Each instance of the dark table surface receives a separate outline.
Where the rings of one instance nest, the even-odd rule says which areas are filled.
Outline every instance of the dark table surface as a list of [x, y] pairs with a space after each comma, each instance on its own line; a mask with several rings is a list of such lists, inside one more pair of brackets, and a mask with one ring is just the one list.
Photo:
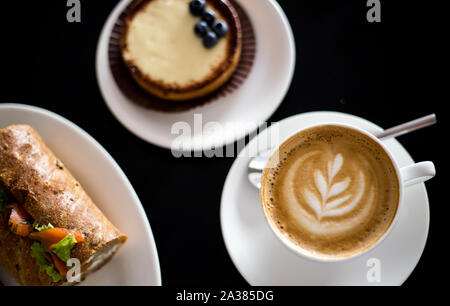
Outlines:
[[[130, 133], [115, 119], [106, 106], [100, 93], [95, 74], [95, 55], [97, 43], [104, 22], [118, 1], [96, 0], [82, 0], [81, 23], [66, 22], [66, 0], [44, 1], [2, 1], [0, 7], [2, 64], [0, 71], [0, 102], [14, 102], [40, 106], [64, 116], [88, 132], [109, 152], [122, 168], [134, 187], [146, 211], [156, 240], [164, 285], [243, 286], [247, 284], [234, 266], [225, 248], [220, 229], [219, 212], [222, 187], [234, 158], [174, 158], [170, 151], [147, 143]], [[431, 214], [430, 230], [426, 247], [421, 259], [405, 285], [423, 285], [431, 280], [435, 271], [443, 268], [439, 260], [446, 231], [443, 196], [441, 191], [446, 180], [443, 176], [445, 122], [443, 108], [449, 99], [436, 95], [443, 86], [443, 79], [436, 77], [431, 68], [442, 69], [434, 56], [440, 48], [432, 22], [440, 9], [422, 2], [419, 7], [407, 1], [382, 1], [382, 23], [368, 23], [366, 19], [366, 0], [353, 1], [279, 0], [293, 28], [297, 49], [297, 62], [292, 85], [282, 104], [268, 121], [274, 122], [298, 113], [320, 110], [333, 110], [361, 116], [385, 128], [434, 112], [438, 115], [438, 125], [403, 136], [399, 140], [416, 160], [434, 160], [439, 175], [427, 183]]]

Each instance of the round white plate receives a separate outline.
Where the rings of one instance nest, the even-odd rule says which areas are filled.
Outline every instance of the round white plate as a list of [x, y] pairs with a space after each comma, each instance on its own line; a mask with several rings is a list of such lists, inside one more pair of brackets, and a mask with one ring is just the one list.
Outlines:
[[[407, 279], [420, 259], [427, 239], [429, 224], [429, 210], [427, 192], [423, 183], [405, 189], [405, 200], [407, 205], [401, 206], [399, 222], [382, 244], [365, 254], [352, 260], [335, 263], [320, 263], [302, 258], [292, 252], [278, 240], [269, 227], [264, 216], [258, 190], [251, 185], [247, 178], [247, 164], [250, 159], [245, 152], [255, 146], [258, 138], [263, 137], [269, 132], [270, 127], [253, 139], [244, 150], [243, 157], [237, 158], [230, 170], [224, 186], [221, 202], [221, 220], [222, 232], [227, 249], [236, 267], [250, 285], [400, 285]], [[373, 133], [383, 129], [368, 121], [351, 115], [332, 112], [314, 112], [297, 115], [283, 120], [279, 124], [280, 139], [283, 140], [300, 128], [316, 123], [325, 122], [341, 122], [355, 125]], [[413, 160], [405, 149], [394, 139], [384, 141], [401, 167], [411, 164]], [[373, 272], [379, 271], [380, 282], [369, 282], [367, 276]], [[372, 257], [378, 260], [368, 262]]]
[[[0, 129], [12, 124], [27, 124], [33, 127], [40, 135], [48, 146], [63, 162], [80, 183], [93, 200], [113, 224], [129, 237], [127, 242], [108, 264], [98, 271], [89, 275], [82, 285], [161, 285], [160, 267], [156, 247], [151, 229], [144, 210], [132, 186], [118, 165], [99, 143], [77, 126], [61, 116], [40, 108], [18, 104], [0, 104]], [[0, 270], [0, 281], [7, 286], [17, 284], [4, 270]]]
[[[107, 20], [101, 34], [97, 48], [96, 65], [97, 78], [102, 94], [107, 105], [116, 118], [130, 131], [147, 142], [169, 149], [176, 138], [184, 143], [184, 151], [198, 151], [207, 150], [213, 147], [217, 148], [235, 142], [258, 128], [249, 122], [260, 124], [267, 120], [277, 108], [282, 101], [291, 83], [295, 65], [295, 44], [291, 28], [283, 11], [275, 0], [238, 0], [240, 5], [244, 8], [252, 21], [256, 37], [257, 48], [253, 67], [248, 77], [241, 87], [225, 97], [199, 107], [179, 113], [167, 113], [150, 110], [137, 105], [128, 99], [120, 90], [114, 79], [109, 67], [108, 50], [109, 37], [114, 24], [120, 14], [132, 0], [122, 0], [115, 8]], [[217, 129], [206, 136], [201, 129], [207, 122], [217, 122], [227, 129], [226, 134]], [[180, 136], [171, 132], [172, 127], [175, 122], [186, 122], [191, 128], [190, 132]], [[194, 114], [203, 114], [200, 129], [194, 128]]]

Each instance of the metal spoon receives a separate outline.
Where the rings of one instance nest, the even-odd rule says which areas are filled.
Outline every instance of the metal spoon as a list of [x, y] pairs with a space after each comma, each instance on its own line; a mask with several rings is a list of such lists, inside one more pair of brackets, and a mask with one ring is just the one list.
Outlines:
[[[380, 139], [386, 139], [398, 136], [435, 124], [437, 121], [435, 114], [431, 114], [396, 126], [385, 130], [375, 135], [377, 137]], [[271, 155], [272, 149], [271, 149], [260, 152], [256, 157], [252, 158], [248, 164], [248, 178], [250, 182], [254, 186], [259, 189], [261, 186], [261, 176], [267, 162]]]

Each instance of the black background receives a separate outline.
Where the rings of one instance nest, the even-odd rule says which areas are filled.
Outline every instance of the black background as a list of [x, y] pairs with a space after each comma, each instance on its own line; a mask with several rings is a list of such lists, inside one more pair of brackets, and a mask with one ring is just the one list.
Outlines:
[[[126, 130], [107, 109], [99, 90], [95, 73], [95, 54], [100, 31], [109, 14], [118, 1], [96, 0], [81, 0], [81, 23], [67, 23], [66, 18], [66, 0], [47, 0], [43, 1], [3, 1], [0, 5], [0, 48], [2, 52], [0, 74], [0, 102], [13, 102], [40, 106], [64, 116], [88, 132], [109, 152], [122, 168], [134, 187], [147, 213], [156, 240], [164, 285], [185, 286], [243, 286], [247, 285], [232, 263], [224, 246], [219, 223], [220, 198], [226, 175], [234, 158], [174, 158], [169, 150], [156, 147], [141, 140]], [[385, 128], [434, 112], [438, 115], [438, 125], [398, 138], [415, 160], [431, 160], [435, 162], [438, 174], [436, 178], [427, 183], [431, 214], [429, 238], [421, 260], [404, 285], [420, 286], [430, 282], [436, 272], [442, 270], [444, 262], [440, 262], [446, 229], [444, 210], [448, 202], [443, 200], [441, 194], [447, 181], [442, 174], [446, 137], [444, 110], [449, 97], [436, 94], [443, 88], [445, 70], [437, 59], [444, 36], [437, 36], [440, 7], [432, 6], [425, 1], [416, 4], [410, 1], [381, 1], [382, 23], [368, 23], [366, 19], [366, 0], [349, 1], [279, 0], [291, 24], [297, 45], [297, 60], [294, 78], [289, 91], [282, 104], [268, 121], [273, 122], [304, 111], [333, 110], [361, 116]]]

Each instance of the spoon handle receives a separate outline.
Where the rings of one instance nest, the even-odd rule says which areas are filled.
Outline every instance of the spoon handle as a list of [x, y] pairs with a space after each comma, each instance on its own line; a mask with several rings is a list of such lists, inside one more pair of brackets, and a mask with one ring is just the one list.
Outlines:
[[402, 135], [434, 124], [438, 121], [435, 114], [431, 114], [426, 116], [425, 116], [397, 126], [385, 130], [376, 136], [381, 139], [385, 139]]

